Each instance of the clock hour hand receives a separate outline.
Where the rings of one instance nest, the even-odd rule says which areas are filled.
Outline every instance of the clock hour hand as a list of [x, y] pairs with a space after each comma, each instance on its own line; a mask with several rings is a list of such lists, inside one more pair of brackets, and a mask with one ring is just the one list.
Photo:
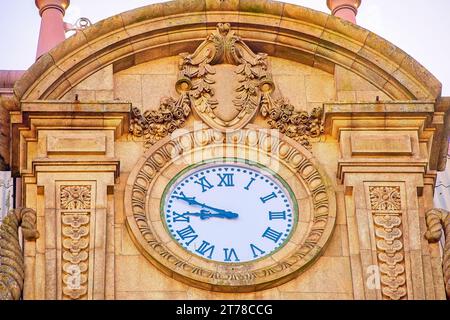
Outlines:
[[174, 198], [185, 201], [186, 202], [190, 205], [196, 205], [206, 209], [209, 209], [216, 212], [221, 214], [225, 217], [229, 219], [237, 218], [238, 214], [233, 212], [220, 209], [204, 204], [206, 203], [201, 203], [196, 200], [195, 201], [195, 197], [188, 197], [182, 192], [181, 191], [180, 196], [173, 196]]
[[238, 215], [234, 213], [230, 212], [218, 213], [211, 213], [210, 211], [206, 210], [200, 210], [200, 212], [186, 212], [183, 214], [184, 216], [188, 215], [192, 216], [196, 216], [200, 217], [201, 220], [204, 220], [215, 217], [218, 218], [234, 219], [238, 217]]

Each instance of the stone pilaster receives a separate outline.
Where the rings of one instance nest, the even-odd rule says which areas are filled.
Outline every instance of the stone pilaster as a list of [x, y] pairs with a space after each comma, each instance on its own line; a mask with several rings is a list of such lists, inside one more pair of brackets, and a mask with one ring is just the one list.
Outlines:
[[13, 130], [18, 133], [12, 143], [20, 148], [13, 165], [22, 177], [24, 203], [37, 210], [37, 228], [42, 236], [34, 243], [26, 243], [24, 248], [27, 266], [24, 295], [24, 299], [102, 299], [114, 297], [114, 286], [107, 286], [107, 281], [111, 281], [111, 276], [107, 272], [114, 274], [114, 234], [113, 230], [114, 216], [114, 187], [119, 176], [120, 161], [115, 157], [115, 141], [127, 130], [130, 105], [126, 103], [87, 104], [55, 101], [40, 101], [36, 102], [22, 102], [22, 112], [12, 114]]
[[340, 104], [326, 105], [326, 127], [329, 133], [340, 142], [340, 155], [337, 172], [338, 178], [346, 190], [346, 213], [349, 232], [349, 241], [352, 270], [360, 270], [354, 276], [354, 298], [379, 299], [430, 299], [443, 298], [440, 288], [434, 290], [435, 282], [431, 270], [437, 262], [431, 258], [433, 249], [428, 246], [423, 236], [425, 229], [424, 209], [432, 204], [432, 195], [427, 191], [430, 180], [435, 174], [430, 170], [430, 158], [433, 151], [433, 126], [441, 119], [440, 114], [434, 112], [433, 103], [408, 103], [399, 102], [382, 104]]

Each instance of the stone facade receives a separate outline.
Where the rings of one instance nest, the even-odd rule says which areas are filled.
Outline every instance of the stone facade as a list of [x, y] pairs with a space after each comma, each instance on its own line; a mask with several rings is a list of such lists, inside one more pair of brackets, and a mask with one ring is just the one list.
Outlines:
[[[425, 212], [433, 206], [433, 192], [437, 171], [444, 167], [446, 106], [440, 99], [440, 83], [403, 51], [368, 31], [340, 19], [304, 8], [272, 1], [177, 1], [140, 8], [110, 18], [81, 31], [42, 57], [15, 86], [16, 109], [11, 112], [11, 167], [14, 175], [22, 177], [22, 205], [36, 210], [39, 239], [24, 242], [26, 272], [23, 299], [446, 299], [439, 243], [428, 243], [424, 236], [427, 229]], [[149, 207], [159, 208], [158, 196], [164, 187], [183, 167], [169, 160], [168, 152], [181, 148], [185, 157], [211, 157], [208, 145], [214, 141], [237, 157], [255, 152], [260, 162], [281, 159], [281, 173], [291, 185], [304, 213], [297, 227], [299, 235], [282, 250], [273, 265], [256, 264], [249, 267], [256, 277], [246, 282], [238, 279], [245, 271], [219, 272], [215, 276], [237, 275], [226, 285], [178, 270], [190, 260], [185, 251], [170, 244]], [[264, 143], [263, 133], [271, 129], [280, 137], [277, 143]], [[198, 88], [198, 81], [206, 81], [203, 73], [210, 77], [214, 93]], [[243, 82], [248, 100], [228, 83]], [[147, 179], [142, 198], [133, 193], [142, 181]], [[234, 48], [236, 56], [220, 56], [221, 49]], [[228, 139], [213, 131], [235, 129]], [[190, 136], [193, 142], [185, 148], [182, 136]], [[234, 103], [230, 97], [237, 94], [242, 99]], [[203, 270], [218, 267], [204, 263]], [[252, 129], [259, 138], [252, 140]]]
[[10, 210], [14, 207], [13, 202], [13, 180], [11, 176], [11, 172], [7, 171], [0, 171], [0, 223]]

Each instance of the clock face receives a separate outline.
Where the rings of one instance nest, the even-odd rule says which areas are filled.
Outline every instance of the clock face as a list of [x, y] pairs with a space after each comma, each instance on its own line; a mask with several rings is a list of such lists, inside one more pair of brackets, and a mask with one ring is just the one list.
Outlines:
[[297, 217], [297, 203], [291, 196], [292, 192], [286, 183], [275, 174], [259, 166], [233, 162], [220, 162], [208, 163], [187, 169], [171, 180], [164, 193], [161, 205], [161, 213], [167, 229], [171, 235], [180, 245], [191, 253], [210, 260], [225, 263], [239, 263], [253, 261], [273, 253], [285, 244], [295, 228]]

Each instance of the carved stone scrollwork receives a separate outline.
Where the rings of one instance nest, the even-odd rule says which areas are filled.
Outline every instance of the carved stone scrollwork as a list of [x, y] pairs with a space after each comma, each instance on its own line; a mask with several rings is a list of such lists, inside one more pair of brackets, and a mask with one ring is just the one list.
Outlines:
[[18, 300], [21, 298], [24, 282], [24, 259], [19, 239], [18, 228], [21, 227], [24, 238], [28, 240], [35, 240], [40, 236], [36, 228], [36, 212], [32, 209], [26, 208], [12, 209], [4, 219], [0, 227], [0, 300]]
[[222, 130], [243, 128], [260, 112], [263, 117], [268, 119], [268, 124], [271, 128], [276, 129], [299, 142], [307, 148], [311, 147], [309, 139], [318, 137], [323, 133], [322, 108], [314, 108], [311, 113], [304, 111], [299, 111], [284, 98], [274, 96], [275, 87], [270, 70], [267, 54], [263, 53], [254, 53], [232, 29], [229, 23], [219, 23], [216, 30], [191, 54], [187, 53], [180, 54], [181, 58], [179, 66], [180, 72], [175, 88], [179, 95], [177, 98], [164, 97], [161, 101], [159, 108], [153, 111], [146, 111], [142, 114], [138, 108], [132, 108], [130, 132], [133, 136], [144, 137], [146, 147], [149, 147], [178, 128], [182, 127], [192, 110], [207, 124], [214, 129]]
[[[180, 64], [181, 76], [178, 83], [185, 83], [185, 87], [190, 87], [189, 95], [194, 109], [199, 116], [210, 126], [217, 129], [229, 128], [236, 129], [243, 127], [256, 113], [261, 103], [263, 94], [262, 86], [270, 87], [273, 92], [274, 86], [268, 69], [267, 54], [261, 53], [255, 54], [231, 28], [230, 23], [219, 23], [216, 30], [201, 44], [193, 54], [181, 53], [182, 59]], [[215, 111], [221, 107], [235, 111], [228, 117], [224, 117], [222, 112]], [[232, 73], [227, 76], [226, 69], [228, 65], [235, 66]], [[216, 79], [219, 74], [223, 77], [220, 82]], [[216, 96], [221, 96], [224, 98], [219, 100]]]
[[323, 113], [323, 108], [314, 108], [311, 113], [304, 111], [298, 111], [294, 110], [294, 106], [289, 103], [286, 99], [282, 99], [274, 100], [270, 95], [265, 94], [263, 98], [263, 103], [261, 109], [262, 116], [268, 119], [268, 123], [272, 129], [277, 129], [282, 133], [295, 140], [307, 149], [311, 148], [310, 138], [317, 138], [324, 132], [324, 128], [322, 119]]
[[181, 92], [180, 97], [176, 100], [170, 97], [161, 98], [160, 107], [155, 111], [146, 111], [142, 114], [138, 108], [133, 107], [131, 112], [130, 133], [134, 136], [139, 137], [143, 137], [145, 142], [145, 146], [148, 147], [152, 145], [162, 138], [166, 136], [182, 126], [191, 112], [190, 100], [186, 92]]
[[429, 242], [433, 243], [437, 242], [441, 239], [442, 235], [442, 230], [444, 230], [445, 242], [443, 253], [443, 268], [445, 287], [447, 296], [450, 300], [450, 212], [442, 209], [430, 209], [426, 214], [426, 221], [428, 230], [425, 235]]
[[404, 260], [404, 252], [402, 225], [401, 208], [400, 187], [396, 186], [371, 186], [369, 189], [370, 207], [372, 211], [375, 230], [375, 236], [378, 260], [381, 279], [381, 289], [384, 299], [388, 299], [397, 300], [404, 299], [407, 293], [406, 286], [406, 278]]

